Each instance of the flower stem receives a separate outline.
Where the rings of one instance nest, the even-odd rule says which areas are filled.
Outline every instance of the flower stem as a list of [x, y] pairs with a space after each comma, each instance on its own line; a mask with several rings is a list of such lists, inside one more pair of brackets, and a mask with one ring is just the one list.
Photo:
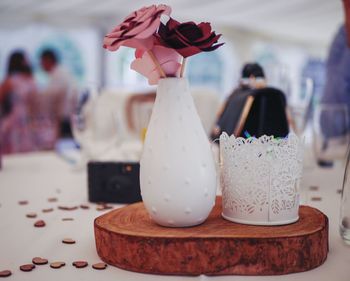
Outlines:
[[148, 53], [153, 62], [156, 66], [158, 70], [160, 75], [162, 78], [166, 78], [166, 75], [162, 68], [157, 59], [151, 50], [148, 50]]
[[186, 58], [183, 58], [180, 72], [180, 77], [182, 78], [184, 74], [186, 62]]

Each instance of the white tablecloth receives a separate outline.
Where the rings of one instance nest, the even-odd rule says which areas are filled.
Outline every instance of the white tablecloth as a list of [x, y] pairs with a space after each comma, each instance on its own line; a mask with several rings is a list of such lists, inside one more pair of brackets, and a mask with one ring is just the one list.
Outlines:
[[[73, 171], [72, 166], [55, 154], [46, 152], [12, 156], [8, 156], [3, 159], [3, 169], [0, 173], [0, 270], [9, 269], [14, 273], [7, 280], [69, 280], [102, 280], [106, 281], [111, 280], [198, 280], [232, 281], [239, 280], [285, 280], [350, 281], [350, 248], [343, 243], [339, 235], [338, 228], [340, 196], [336, 190], [341, 188], [343, 173], [343, 168], [339, 167], [331, 169], [307, 168], [302, 182], [303, 192], [302, 198], [309, 204], [321, 210], [329, 217], [330, 229], [330, 250], [326, 262], [321, 266], [313, 270], [306, 272], [273, 277], [269, 276], [234, 276], [212, 277], [203, 276], [193, 277], [162, 276], [143, 274], [126, 271], [110, 266], [106, 270], [98, 271], [90, 268], [77, 269], [70, 264], [76, 260], [86, 260], [91, 264], [100, 261], [95, 249], [93, 226], [94, 219], [102, 213], [95, 210], [95, 205], [91, 204], [89, 210], [80, 209], [73, 211], [57, 210], [58, 205], [78, 205], [87, 202], [87, 177], [84, 171]], [[47, 265], [39, 266], [31, 272], [20, 272], [19, 265], [31, 263], [31, 259], [36, 256], [47, 258], [51, 261], [65, 261], [67, 265], [63, 268], [54, 270]], [[44, 219], [47, 223], [46, 227], [40, 228], [33, 227], [34, 219], [25, 218], [27, 212], [38, 212], [38, 219]], [[78, 242], [72, 245], [62, 244], [61, 240], [66, 237], [73, 238]], [[44, 213], [40, 210], [54, 206], [54, 212]], [[310, 185], [319, 186], [319, 191], [308, 191]], [[51, 203], [46, 200], [51, 197], [57, 197], [59, 202]], [[310, 201], [313, 196], [322, 196], [322, 201]], [[18, 205], [19, 200], [29, 200], [28, 205]], [[65, 217], [72, 217], [75, 221], [61, 221]]]

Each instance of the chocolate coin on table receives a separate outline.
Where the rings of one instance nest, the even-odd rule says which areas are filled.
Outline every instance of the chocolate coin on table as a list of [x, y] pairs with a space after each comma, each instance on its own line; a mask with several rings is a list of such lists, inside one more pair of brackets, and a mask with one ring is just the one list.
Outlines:
[[70, 238], [64, 238], [62, 241], [62, 243], [67, 244], [75, 244], [76, 242], [76, 241]]
[[39, 220], [35, 222], [34, 225], [36, 227], [44, 227], [46, 225], [45, 221], [41, 220]]
[[106, 204], [100, 204], [102, 205], [98, 205], [96, 208], [97, 211], [102, 211], [106, 210], [113, 209], [113, 206]]
[[56, 269], [58, 269], [64, 266], [65, 266], [65, 262], [59, 261], [54, 262], [50, 263], [50, 267]]
[[313, 197], [312, 196], [311, 201], [322, 201], [322, 197]]
[[76, 210], [78, 207], [79, 206], [58, 206], [58, 209], [68, 211]]
[[44, 227], [46, 225], [45, 221], [41, 220], [39, 220], [35, 222], [34, 225], [36, 227]]
[[62, 221], [72, 221], [75, 219], [73, 218], [62, 218]]
[[21, 265], [20, 268], [21, 271], [23, 271], [27, 272], [32, 271], [35, 267], [35, 265], [33, 264], [24, 264], [26, 265]]
[[36, 218], [37, 216], [38, 215], [34, 212], [29, 212], [31, 213], [27, 213], [26, 216], [28, 218]]
[[48, 198], [48, 202], [56, 202], [59, 200], [55, 197], [50, 197], [52, 198]]
[[89, 209], [90, 208], [89, 205], [83, 204], [81, 204], [80, 207], [82, 209]]
[[102, 270], [106, 269], [107, 265], [106, 263], [101, 262], [99, 263], [94, 264], [93, 263], [92, 268], [98, 270]]
[[51, 212], [55, 209], [51, 208], [45, 208], [47, 209], [43, 209], [42, 212], [46, 213]]
[[84, 261], [75, 261], [71, 264], [77, 268], [83, 268], [88, 266], [88, 262]]
[[26, 200], [22, 200], [18, 202], [20, 206], [21, 205], [27, 205], [28, 203], [28, 201]]
[[32, 263], [36, 265], [43, 265], [48, 263], [48, 260], [44, 258], [39, 257], [35, 257], [32, 259]]
[[3, 277], [7, 277], [11, 276], [12, 272], [9, 270], [2, 270], [4, 271], [0, 271], [0, 278]]

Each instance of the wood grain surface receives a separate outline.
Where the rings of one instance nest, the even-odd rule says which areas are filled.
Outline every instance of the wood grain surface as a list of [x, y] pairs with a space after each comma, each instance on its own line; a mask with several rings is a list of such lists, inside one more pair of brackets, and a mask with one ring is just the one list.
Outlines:
[[103, 261], [123, 269], [139, 272], [157, 274], [188, 275], [275, 275], [306, 271], [321, 265], [327, 259], [328, 247], [328, 218], [318, 210], [307, 206], [301, 206], [299, 212], [300, 219], [296, 223], [282, 226], [257, 226], [238, 224], [224, 220], [221, 216], [221, 197], [218, 197], [215, 205], [208, 219], [202, 225], [186, 228], [170, 228], [159, 226], [150, 219], [142, 202], [130, 205], [107, 213], [95, 219], [94, 227], [97, 252]]

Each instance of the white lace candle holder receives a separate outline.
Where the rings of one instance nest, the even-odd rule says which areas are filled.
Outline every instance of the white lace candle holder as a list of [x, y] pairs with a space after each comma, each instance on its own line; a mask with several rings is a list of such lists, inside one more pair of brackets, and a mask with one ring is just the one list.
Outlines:
[[290, 133], [286, 138], [278, 139], [271, 136], [263, 136], [259, 138], [236, 138], [233, 134], [230, 138], [225, 132], [220, 137], [221, 181], [223, 204], [222, 216], [226, 219], [238, 223], [258, 225], [280, 225], [292, 223], [298, 220], [299, 198], [299, 187], [302, 171], [302, 164], [303, 144], [294, 133]]

